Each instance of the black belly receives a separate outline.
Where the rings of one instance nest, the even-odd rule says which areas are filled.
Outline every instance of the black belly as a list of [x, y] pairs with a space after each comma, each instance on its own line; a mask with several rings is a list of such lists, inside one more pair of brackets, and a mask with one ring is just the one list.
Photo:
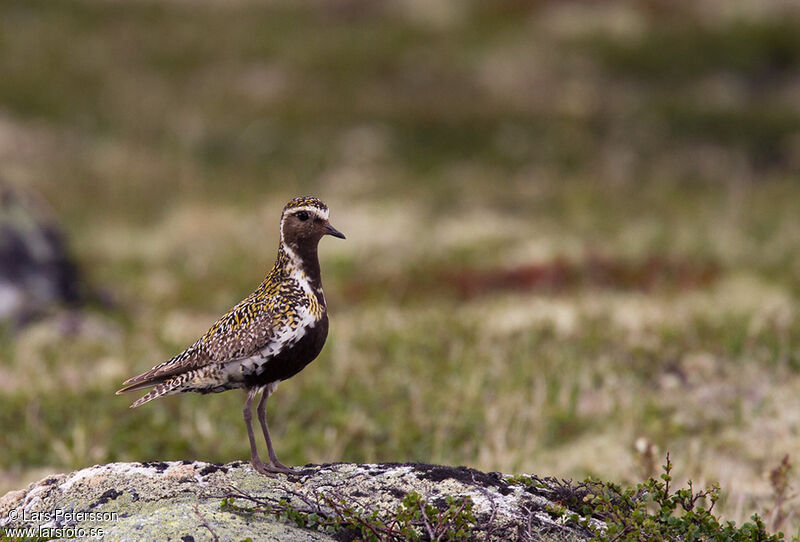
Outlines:
[[317, 357], [321, 351], [326, 339], [328, 331], [328, 319], [326, 313], [320, 321], [310, 328], [300, 340], [291, 346], [284, 349], [262, 366], [262, 372], [245, 377], [245, 384], [247, 388], [262, 386], [270, 383], [287, 379], [297, 374]]

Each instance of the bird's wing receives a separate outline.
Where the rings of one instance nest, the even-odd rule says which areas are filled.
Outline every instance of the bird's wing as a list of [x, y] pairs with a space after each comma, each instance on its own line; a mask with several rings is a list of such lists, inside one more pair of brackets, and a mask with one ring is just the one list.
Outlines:
[[223, 363], [249, 357], [267, 348], [275, 336], [273, 315], [264, 304], [247, 299], [234, 307], [224, 315], [199, 339], [183, 352], [143, 373], [124, 382], [122, 388], [116, 394], [143, 389], [159, 384], [177, 375], [215, 363]]

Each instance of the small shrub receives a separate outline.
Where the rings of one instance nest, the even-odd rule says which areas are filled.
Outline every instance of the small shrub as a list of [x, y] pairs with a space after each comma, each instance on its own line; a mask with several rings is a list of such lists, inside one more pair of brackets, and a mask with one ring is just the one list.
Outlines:
[[591, 516], [604, 522], [604, 526], [573, 514], [568, 518], [589, 528], [597, 542], [683, 541], [748, 542], [784, 542], [784, 533], [769, 534], [763, 521], [757, 514], [752, 516], [751, 521], [737, 527], [732, 521], [722, 522], [712, 512], [720, 496], [720, 489], [716, 484], [697, 492], [690, 481], [687, 488], [674, 490], [671, 486], [673, 465], [668, 454], [659, 479], [652, 477], [632, 488], [623, 488], [615, 483], [594, 481], [590, 482], [596, 491], [584, 498], [592, 512]]

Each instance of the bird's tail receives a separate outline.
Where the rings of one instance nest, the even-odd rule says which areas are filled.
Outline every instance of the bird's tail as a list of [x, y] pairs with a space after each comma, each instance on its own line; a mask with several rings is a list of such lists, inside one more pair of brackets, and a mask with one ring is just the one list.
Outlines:
[[130, 408], [135, 408], [159, 397], [179, 393], [183, 390], [186, 384], [192, 379], [192, 372], [182, 374], [159, 383], [152, 382], [148, 383], [138, 383], [119, 390], [116, 394], [143, 389], [148, 387], [155, 386], [151, 391], [131, 404]]
[[145, 395], [130, 405], [130, 408], [135, 408], [161, 396], [169, 395], [180, 392], [179, 391], [180, 384], [175, 383], [171, 380], [158, 385]]

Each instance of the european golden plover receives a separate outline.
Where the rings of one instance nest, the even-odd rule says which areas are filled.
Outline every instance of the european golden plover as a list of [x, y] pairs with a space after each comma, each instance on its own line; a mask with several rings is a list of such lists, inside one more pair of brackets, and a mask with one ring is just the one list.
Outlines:
[[[251, 463], [259, 473], [277, 472], [288, 473], [292, 470], [278, 461], [270, 437], [265, 414], [265, 403], [281, 381], [294, 376], [318, 356], [325, 342], [328, 331], [328, 316], [322, 288], [318, 255], [318, 244], [323, 235], [346, 238], [328, 222], [329, 208], [319, 199], [312, 197], [299, 197], [290, 201], [283, 209], [280, 226], [281, 235], [277, 258], [272, 269], [256, 290], [222, 316], [205, 334], [180, 354], [125, 382], [117, 394], [149, 388], [154, 388], [130, 406], [134, 408], [161, 396], [187, 392], [213, 393], [242, 388], [248, 391], [243, 412], [251, 449]], [[268, 449], [269, 463], [265, 465], [259, 457], [252, 426], [252, 401], [260, 391], [262, 395], [257, 407], [258, 417]]]

